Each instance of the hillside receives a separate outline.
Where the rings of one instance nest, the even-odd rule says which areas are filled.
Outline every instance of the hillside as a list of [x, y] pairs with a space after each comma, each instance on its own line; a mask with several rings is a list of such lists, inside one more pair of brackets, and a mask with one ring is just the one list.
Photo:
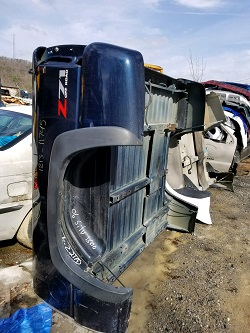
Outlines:
[[11, 86], [15, 87], [17, 86], [21, 89], [27, 90], [29, 92], [33, 91], [32, 90], [32, 76], [27, 72], [31, 69], [32, 65], [30, 61], [23, 60], [19, 59], [13, 59], [5, 57], [0, 56], [0, 77], [2, 86]]

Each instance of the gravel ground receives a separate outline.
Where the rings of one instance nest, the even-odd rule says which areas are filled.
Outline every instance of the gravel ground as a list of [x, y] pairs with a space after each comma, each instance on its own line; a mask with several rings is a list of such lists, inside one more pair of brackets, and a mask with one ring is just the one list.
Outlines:
[[[238, 174], [234, 180], [234, 192], [227, 191], [216, 188], [211, 188], [211, 207], [212, 225], [197, 224], [194, 235], [170, 231], [164, 231], [119, 278], [126, 285], [134, 288], [134, 294], [130, 322], [127, 333], [156, 332], [183, 333], [245, 333], [250, 332], [250, 236], [249, 228], [250, 224], [250, 158], [239, 165]], [[24, 285], [15, 285], [10, 288], [9, 312], [13, 313], [17, 308], [31, 306], [40, 301], [33, 292], [31, 280]], [[92, 332], [77, 325], [72, 321], [58, 313], [54, 313], [51, 333], [83, 333]], [[10, 245], [9, 251], [2, 247], [0, 251], [2, 260], [0, 267], [9, 267], [32, 254], [26, 249], [22, 252], [18, 244]], [[6, 310], [7, 299], [2, 295], [0, 307]]]
[[235, 176], [234, 185], [234, 192], [211, 188], [211, 212], [213, 225], [209, 226], [201, 224], [197, 225], [195, 235], [191, 236], [184, 234], [176, 242], [177, 250], [166, 258], [166, 263], [171, 262], [178, 263], [176, 268], [169, 271], [168, 278], [159, 285], [159, 292], [154, 296], [147, 324], [147, 332], [192, 333], [220, 333], [224, 332], [233, 333], [241, 332], [246, 333], [250, 331], [250, 210], [250, 175]]

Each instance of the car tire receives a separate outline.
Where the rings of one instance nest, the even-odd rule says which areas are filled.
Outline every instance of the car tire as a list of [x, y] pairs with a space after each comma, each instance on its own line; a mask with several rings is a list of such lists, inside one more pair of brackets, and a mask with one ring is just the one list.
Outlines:
[[17, 233], [16, 237], [18, 242], [28, 248], [32, 249], [33, 245], [32, 244], [32, 210], [30, 210], [28, 214], [27, 214], [17, 232]]

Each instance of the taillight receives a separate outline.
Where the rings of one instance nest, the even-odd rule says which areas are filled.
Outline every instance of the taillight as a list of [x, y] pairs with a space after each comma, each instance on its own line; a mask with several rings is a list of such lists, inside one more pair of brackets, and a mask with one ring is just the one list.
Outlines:
[[34, 190], [37, 190], [38, 188], [38, 175], [37, 168], [35, 168], [34, 175]]

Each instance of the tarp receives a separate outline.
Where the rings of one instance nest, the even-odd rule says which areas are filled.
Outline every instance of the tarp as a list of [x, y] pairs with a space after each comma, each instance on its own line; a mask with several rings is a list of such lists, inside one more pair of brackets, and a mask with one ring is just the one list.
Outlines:
[[49, 306], [43, 303], [37, 305], [30, 308], [22, 308], [16, 311], [14, 314], [7, 318], [0, 319], [0, 333], [49, 333], [51, 329], [52, 323], [52, 310]]

